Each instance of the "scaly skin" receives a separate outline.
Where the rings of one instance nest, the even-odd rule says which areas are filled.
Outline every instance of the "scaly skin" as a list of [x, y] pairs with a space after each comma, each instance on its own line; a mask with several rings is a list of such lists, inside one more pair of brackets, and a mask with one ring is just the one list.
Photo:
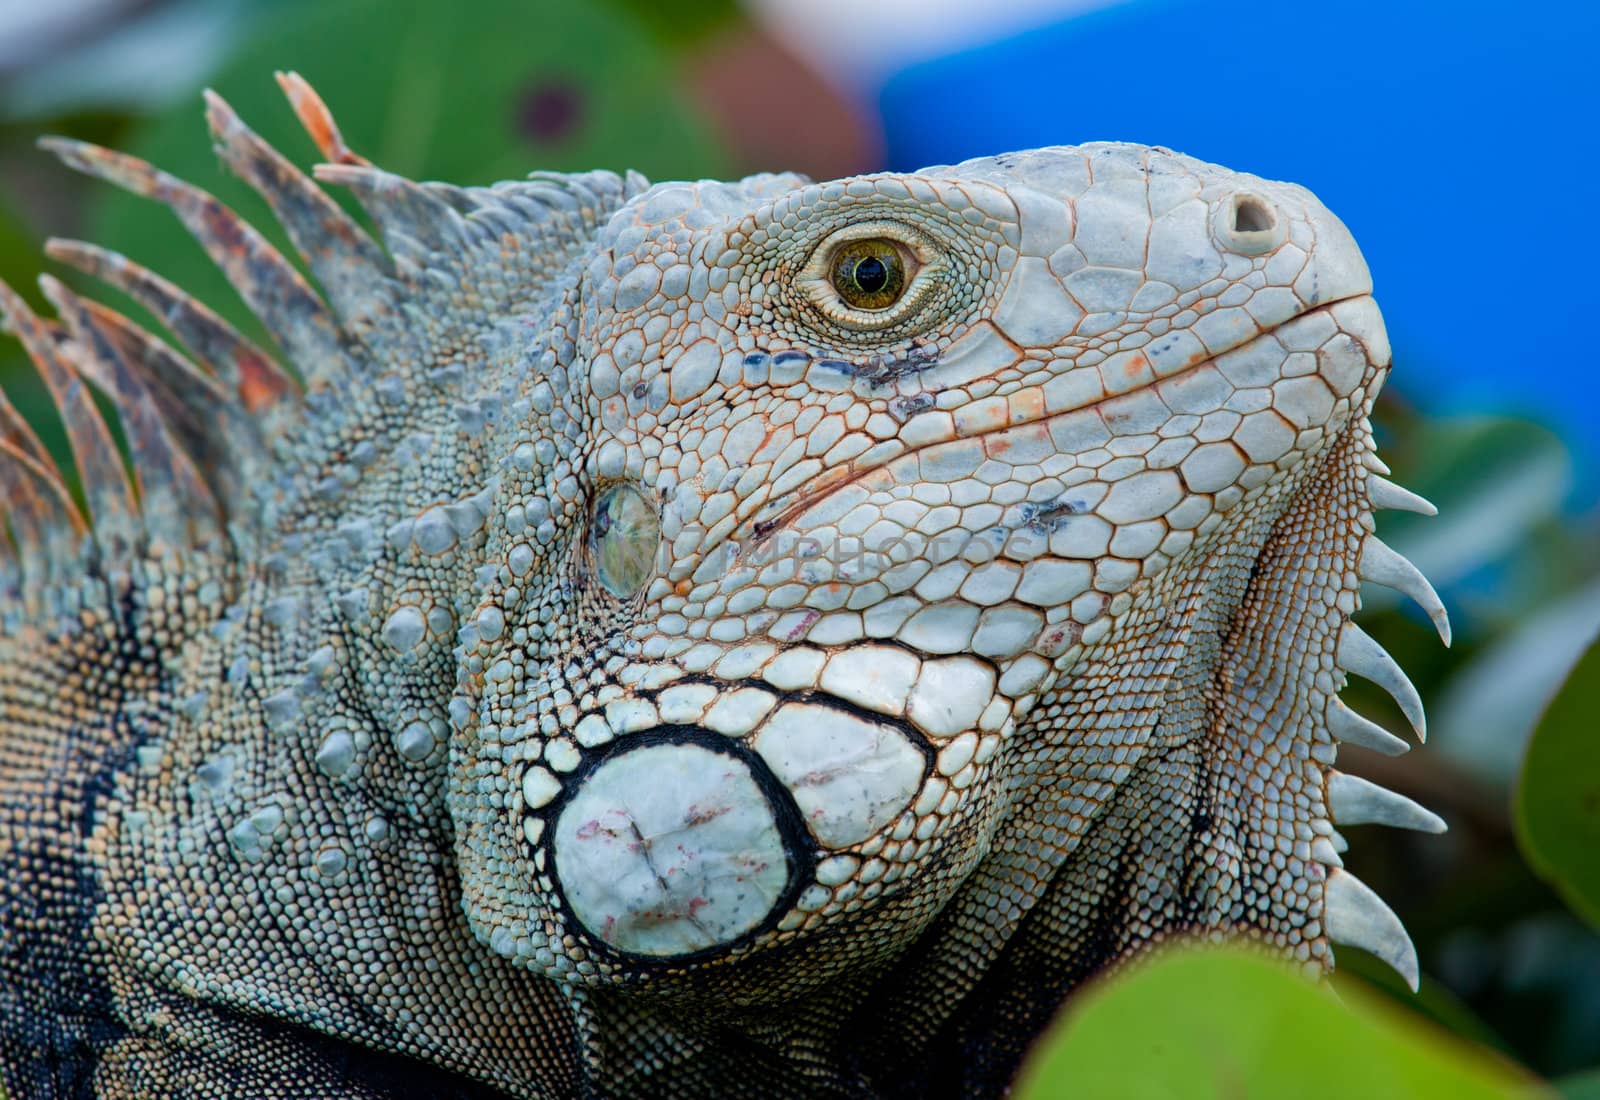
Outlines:
[[[0, 401], [0, 483], [10, 507], [0, 555], [0, 1057], [12, 1096], [401, 1096], [998, 1095], [1047, 1017], [1080, 982], [1175, 934], [1249, 939], [1325, 973], [1336, 941], [1372, 948], [1416, 982], [1415, 954], [1388, 908], [1339, 867], [1337, 821], [1443, 827], [1419, 806], [1333, 769], [1339, 741], [1405, 748], [1336, 700], [1347, 670], [1384, 682], [1422, 730], [1410, 685], [1351, 622], [1362, 577], [1401, 587], [1445, 623], [1427, 582], [1372, 535], [1372, 507], [1428, 507], [1380, 477], [1366, 416], [1390, 358], [1365, 266], [1346, 229], [1308, 193], [1155, 148], [1097, 143], [816, 185], [790, 175], [679, 185], [594, 172], [463, 189], [390, 177], [350, 151], [307, 85], [279, 78], [327, 159], [317, 178], [350, 189], [382, 231], [383, 248], [213, 97], [208, 112], [224, 163], [261, 190], [305, 257], [318, 289], [210, 196], [128, 157], [67, 141], [50, 144], [69, 164], [168, 203], [208, 249], [275, 338], [270, 355], [133, 261], [70, 241], [50, 250], [146, 303], [188, 354], [46, 279], [61, 320], [41, 321], [7, 290], [0, 304], [58, 398], [86, 492], [84, 518], [26, 425]], [[841, 241], [889, 240], [908, 278], [890, 305], [851, 308], [833, 271]], [[135, 461], [131, 482], [83, 383], [115, 402]]]

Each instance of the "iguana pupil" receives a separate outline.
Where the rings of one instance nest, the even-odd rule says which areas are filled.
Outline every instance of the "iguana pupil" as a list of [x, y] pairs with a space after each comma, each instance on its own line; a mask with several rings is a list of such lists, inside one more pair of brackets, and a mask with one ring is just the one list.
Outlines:
[[881, 238], [849, 240], [839, 247], [833, 262], [833, 284], [840, 297], [851, 307], [867, 311], [877, 311], [889, 308], [900, 298], [905, 288], [906, 273], [904, 260], [894, 242]]
[[855, 284], [868, 293], [874, 293], [880, 290], [888, 283], [888, 271], [886, 265], [876, 257], [869, 256], [859, 261], [852, 274]]

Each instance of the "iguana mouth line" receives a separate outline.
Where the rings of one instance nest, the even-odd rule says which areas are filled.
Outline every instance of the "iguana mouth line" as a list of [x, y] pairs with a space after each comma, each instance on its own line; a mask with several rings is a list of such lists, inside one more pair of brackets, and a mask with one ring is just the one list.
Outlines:
[[1321, 313], [1326, 313], [1342, 303], [1372, 297], [1369, 291], [1334, 298], [1260, 331], [1255, 335], [1211, 354], [1201, 361], [1116, 394], [1108, 394], [1080, 405], [941, 439], [929, 441], [865, 465], [852, 464], [843, 468], [834, 476], [824, 472], [809, 486], [797, 490], [798, 495], [775, 516], [752, 523], [751, 547], [758, 546], [833, 493], [886, 465], [933, 448], [1031, 427], [1102, 406], [1108, 402], [1184, 377], [1214, 365], [1218, 360], [1273, 335], [1282, 328]]

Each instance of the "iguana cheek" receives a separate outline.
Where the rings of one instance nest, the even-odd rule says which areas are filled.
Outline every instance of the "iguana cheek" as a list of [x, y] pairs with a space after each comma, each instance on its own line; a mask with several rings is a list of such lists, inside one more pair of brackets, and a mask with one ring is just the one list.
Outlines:
[[863, 842], [896, 820], [922, 785], [927, 769], [926, 756], [896, 726], [818, 703], [791, 703], [780, 708], [758, 733], [753, 746], [793, 796], [811, 833], [824, 845], [835, 849]]
[[[661, 719], [692, 719], [636, 731], [621, 741], [591, 738], [595, 753], [558, 761], [544, 754], [561, 779], [543, 765], [531, 765], [523, 774], [522, 789], [529, 843], [538, 845], [552, 821], [547, 843], [564, 904], [588, 933], [624, 955], [680, 959], [729, 946], [773, 924], [803, 902], [800, 893], [825, 876], [816, 861], [880, 835], [897, 822], [937, 769], [947, 774], [965, 764], [974, 746], [952, 743], [942, 752], [905, 723], [844, 702], [790, 701], [775, 707], [771, 692], [747, 686], [696, 700], [698, 685], [683, 685], [662, 696]], [[907, 689], [924, 725], [951, 721], [938, 696], [906, 687], [891, 709], [904, 710]], [[865, 654], [852, 663], [868, 669], [875, 663]], [[958, 764], [946, 759], [952, 749], [965, 751]]]
[[654, 957], [682, 957], [729, 944], [762, 925], [792, 891], [797, 862], [777, 822], [778, 809], [747, 761], [703, 744], [655, 742], [611, 756], [583, 778], [573, 795], [557, 812], [553, 840], [554, 866], [568, 907], [589, 932], [621, 952]]

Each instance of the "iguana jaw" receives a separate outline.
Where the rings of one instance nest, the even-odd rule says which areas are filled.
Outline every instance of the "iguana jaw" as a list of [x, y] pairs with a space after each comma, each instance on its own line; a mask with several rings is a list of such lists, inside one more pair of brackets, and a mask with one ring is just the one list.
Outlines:
[[[1174, 463], [1167, 475], [1177, 496], [1161, 505], [1185, 535], [1115, 595], [1101, 595], [1088, 585], [1089, 572], [1074, 590], [1056, 590], [1040, 603], [1063, 610], [1062, 619], [1040, 623], [1026, 643], [993, 650], [991, 641], [915, 633], [916, 625], [885, 631], [885, 641], [906, 640], [922, 658], [923, 673], [909, 672], [900, 694], [863, 694], [849, 682], [849, 667], [874, 667], [889, 658], [889, 650], [869, 644], [847, 647], [831, 661], [847, 670], [811, 681], [811, 688], [879, 711], [890, 725], [908, 720], [915, 726], [906, 740], [907, 786], [882, 819], [865, 810], [855, 824], [831, 824], [830, 796], [812, 798], [804, 770], [788, 774], [767, 744], [783, 721], [824, 723], [821, 715], [801, 720], [807, 698], [773, 704], [745, 730], [675, 732], [665, 714], [668, 696], [655, 691], [632, 693], [652, 719], [629, 727], [625, 738], [585, 752], [585, 762], [559, 779], [559, 795], [529, 787], [530, 814], [545, 852], [553, 841], [555, 858], [545, 863], [582, 925], [624, 959], [631, 974], [665, 995], [681, 988], [704, 992], [702, 976], [687, 984], [671, 975], [703, 974], [703, 965], [731, 963], [762, 949], [762, 940], [827, 922], [844, 927], [865, 920], [902, 926], [894, 937], [876, 937], [880, 943], [901, 944], [933, 915], [904, 888], [886, 890], [871, 914], [810, 917], [793, 909], [817, 865], [836, 856], [871, 861], [905, 805], [950, 803], [948, 825], [935, 852], [911, 857], [902, 879], [936, 873], [952, 884], [960, 881], [991, 842], [986, 836], [1010, 805], [992, 797], [966, 810], [966, 784], [953, 793], [948, 785], [966, 761], [946, 766], [943, 758], [966, 737], [1016, 741], [993, 764], [1001, 788], [1009, 757], [1024, 751], [1031, 713], [1042, 696], [1069, 700], [1077, 683], [1096, 684], [1103, 661], [1110, 660], [1114, 680], [1119, 649], [1150, 615], [1179, 615], [1178, 610], [1159, 611], [1172, 598], [1215, 617], [1210, 632], [1233, 628], [1234, 611], [1246, 596], [1226, 586], [1201, 598], [1220, 568], [1226, 578], [1249, 568], [1269, 536], [1272, 520], [1345, 438], [1387, 370], [1388, 351], [1381, 320], [1370, 298], [1359, 296], [1314, 309], [1251, 340], [1145, 387], [1086, 406], [980, 432], [977, 436], [920, 446], [861, 474], [785, 526], [785, 535], [833, 546], [842, 538], [838, 519], [850, 506], [835, 494], [894, 496], [895, 486], [938, 476], [930, 462], [945, 462], [944, 451], [979, 446], [990, 462], [1013, 463], [1017, 480], [1048, 450], [1068, 489], [1069, 507], [1058, 516], [1007, 512], [996, 517], [1011, 532], [1008, 553], [1028, 539], [1068, 538], [1063, 555], [1105, 553], [1076, 546], [1080, 526], [1097, 524], [1134, 531], [1151, 520], [1117, 497], [1118, 483], [1101, 484], [1093, 454], [1138, 426], [1140, 402], [1160, 394], [1166, 416], [1187, 415], [1201, 419], [1227, 402], [1216, 386], [1283, 394], [1283, 400], [1218, 423], [1233, 426], [1217, 443], [1238, 453], [1232, 468]], [[587, 854], [592, 840], [610, 834], [607, 815], [624, 805], [631, 821], [652, 822], [651, 777], [669, 773], [684, 754], [714, 749], [742, 732], [767, 760], [767, 765], [749, 764], [748, 797], [727, 791], [699, 794], [729, 808], [787, 804], [783, 788], [790, 787], [817, 838], [780, 824], [769, 843], [752, 839], [745, 847], [754, 854], [772, 848], [762, 867], [776, 867], [785, 849], [797, 853], [787, 873], [762, 889], [773, 908], [741, 912], [650, 910], [633, 917], [609, 893], [604, 878], [625, 873], [624, 863], [596, 878], [608, 857], [600, 850]], [[987, 663], [993, 669], [962, 723], [949, 729], [920, 717], [936, 684]], [[1146, 703], [1150, 726], [1117, 726], [1116, 734], [1123, 775], [1129, 773], [1168, 703], [1176, 715], [1184, 706], [1166, 699], [1165, 688]], [[903, 592], [891, 562], [834, 563], [841, 579], [857, 586], [877, 579]], [[1201, 649], [1202, 666], [1190, 666], [1184, 697], [1194, 699], [1200, 682], [1222, 683], [1221, 656]], [[781, 679], [730, 679], [701, 675], [725, 694], [748, 689], [770, 693]], [[738, 560], [724, 572], [724, 582], [736, 589], [742, 575], [767, 568], [766, 560]], [[1163, 634], [1179, 651], [1189, 645], [1193, 625], [1186, 618], [1183, 629]], [[764, 812], [740, 809], [754, 835], [767, 836]], [[779, 785], [768, 795], [757, 795], [766, 766], [778, 768]], [[886, 749], [869, 767], [896, 769], [900, 753]], [[1057, 818], [1089, 824], [1094, 816], [1056, 808]], [[748, 986], [749, 969], [727, 969], [728, 980]], [[670, 859], [667, 864], [650, 863], [658, 876], [681, 873]], [[1307, 407], [1300, 396], [1310, 386], [1323, 405]], [[962, 528], [960, 538], [970, 546], [984, 530]], [[628, 826], [649, 831], [669, 825], [671, 810], [658, 824]], [[918, 752], [940, 758], [931, 771]], [[782, 950], [757, 968], [781, 964]], [[983, 730], [964, 735], [982, 713]], [[1253, 641], [1255, 634], [1241, 625], [1240, 639]], [[742, 818], [720, 816], [717, 829]], [[1183, 741], [1201, 736], [1193, 729], [1182, 732]], [[597, 802], [586, 790], [610, 792]], [[884, 793], [901, 779], [880, 781]], [[979, 662], [962, 654], [975, 645]], [[1112, 554], [1129, 552], [1118, 540]], [[800, 644], [796, 652], [820, 652]], [[1050, 709], [1059, 718], [1063, 701]]]
[[[1250, 938], [1322, 975], [1332, 967], [1335, 943], [1371, 950], [1416, 986], [1417, 960], [1403, 926], [1378, 897], [1340, 867], [1338, 826], [1370, 822], [1443, 832], [1443, 822], [1408, 800], [1332, 768], [1341, 742], [1352, 741], [1387, 752], [1405, 751], [1404, 743], [1346, 709], [1337, 697], [1348, 672], [1372, 677], [1384, 661], [1355, 659], [1360, 580], [1371, 580], [1372, 509], [1417, 501], [1380, 478], [1365, 416], [1383, 372], [1375, 367], [1350, 421], [1282, 481], [1259, 489], [1216, 534], [1135, 594], [1094, 646], [1082, 649], [1008, 744], [1003, 780], [1008, 800], [985, 858], [900, 965], [888, 988], [858, 1015], [864, 1049], [889, 1036], [899, 1037], [907, 1066], [936, 1053], [946, 1017], [959, 1011], [992, 1013], [1026, 1033], [1046, 1022], [1061, 994], [1170, 937]], [[965, 959], [1012, 956], [1003, 980], [973, 987]], [[1403, 698], [1411, 689], [1391, 663], [1384, 677]], [[1404, 586], [1428, 609], [1438, 599], [1408, 580]], [[1008, 903], [998, 915], [988, 900], [1002, 890]]]
[[[1103, 408], [1123, 394], [1161, 386], [1181, 386], [1205, 372], [1217, 370], [1221, 361], [1236, 362], [1248, 355], [1251, 348], [1262, 348], [1279, 334], [1294, 330], [1309, 318], [1345, 306], [1346, 332], [1370, 350], [1374, 362], [1387, 369], [1388, 345], [1381, 318], [1375, 308], [1358, 314], [1349, 310], [1347, 303], [1374, 305], [1368, 288], [1362, 288], [1317, 306], [1216, 352], [1154, 374], [1145, 363], [1128, 368], [1145, 377], [1130, 389], [1109, 392], [1103, 384], [1098, 394], [1092, 386], [1064, 399], [1052, 399], [1042, 384], [1029, 387], [983, 414], [954, 418], [948, 429], [930, 427], [922, 431], [915, 421], [907, 425], [908, 433], [921, 437], [916, 445], [896, 455], [878, 455], [829, 470], [785, 498], [768, 501], [758, 515], [737, 528], [731, 537], [742, 546], [758, 548], [776, 533], [788, 528], [831, 494], [890, 463], [953, 442], [993, 436], [1056, 422], [1084, 409]], [[1347, 378], [1340, 378], [1339, 385], [1348, 385]], [[1063, 371], [1074, 370], [1069, 361]]]

